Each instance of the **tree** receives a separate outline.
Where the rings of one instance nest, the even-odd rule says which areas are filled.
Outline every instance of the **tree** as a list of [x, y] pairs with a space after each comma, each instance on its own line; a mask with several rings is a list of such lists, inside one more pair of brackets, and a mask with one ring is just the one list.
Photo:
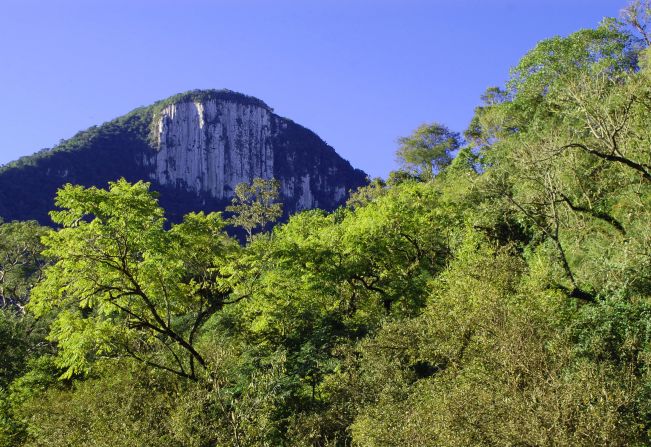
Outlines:
[[449, 165], [452, 160], [453, 152], [460, 148], [461, 142], [460, 135], [456, 132], [450, 131], [446, 126], [436, 123], [424, 124], [417, 128], [411, 136], [398, 139], [401, 146], [396, 153], [399, 160], [405, 167], [418, 173], [424, 180], [431, 180], [436, 174]]
[[147, 183], [130, 184], [123, 179], [109, 185], [109, 190], [67, 185], [57, 193], [56, 204], [63, 210], [51, 212], [52, 219], [63, 228], [44, 237], [45, 253], [58, 261], [45, 269], [45, 278], [34, 290], [30, 307], [38, 316], [55, 307], [59, 312], [51, 328], [50, 338], [58, 343], [60, 366], [67, 368], [66, 376], [85, 372], [97, 356], [130, 356], [149, 365], [192, 379], [196, 378], [196, 364], [206, 367], [206, 361], [195, 344], [199, 330], [208, 318], [230, 301], [232, 289], [228, 269], [229, 258], [240, 247], [222, 231], [225, 224], [218, 213], [187, 215], [182, 223], [166, 228], [162, 210]]
[[446, 271], [431, 284], [431, 295], [423, 312], [415, 318], [389, 322], [360, 344], [360, 389], [369, 397], [359, 405], [352, 427], [353, 445], [474, 446], [510, 445], [563, 446], [610, 446], [649, 445], [648, 398], [648, 343], [643, 342], [650, 334], [648, 323], [649, 303], [628, 304], [618, 300], [583, 306], [568, 306], [557, 291], [540, 290], [536, 275], [513, 247], [495, 248], [481, 236], [470, 233]]
[[43, 248], [40, 239], [48, 230], [34, 221], [24, 222], [0, 223], [0, 308], [13, 307], [21, 310], [28, 301], [30, 290], [34, 284], [40, 280], [46, 260], [41, 254]]
[[642, 39], [647, 46], [651, 45], [651, 38], [648, 33], [647, 28], [651, 19], [651, 1], [647, 0], [633, 0], [630, 4], [621, 11], [621, 15], [625, 22], [635, 29], [640, 34]]
[[[501, 94], [478, 109], [472, 126], [473, 142], [478, 149], [486, 171], [480, 189], [488, 193], [493, 208], [510, 209], [537, 244], [536, 250], [546, 251], [552, 264], [561, 268], [549, 277], [550, 286], [566, 290], [570, 296], [591, 301], [615, 286], [623, 296], [645, 288], [648, 276], [642, 272], [648, 263], [643, 257], [649, 252], [646, 229], [636, 227], [648, 213], [648, 189], [651, 184], [651, 161], [649, 149], [649, 91], [646, 67], [639, 69], [635, 64], [639, 59], [638, 48], [631, 34], [613, 21], [607, 20], [594, 30], [582, 30], [563, 38], [557, 37], [540, 42], [515, 67], [505, 95]], [[613, 281], [617, 264], [627, 281]]]
[[280, 181], [273, 179], [266, 180], [261, 178], [255, 178], [251, 184], [243, 183], [238, 184], [235, 189], [235, 193], [230, 206], [226, 207], [226, 210], [235, 214], [228, 221], [233, 225], [243, 228], [246, 232], [248, 241], [252, 238], [253, 232], [256, 228], [264, 229], [266, 225], [277, 220], [282, 214], [282, 204], [275, 202], [279, 195]]
[[355, 190], [350, 192], [348, 200], [346, 202], [346, 206], [353, 208], [361, 208], [387, 193], [387, 184], [382, 178], [377, 177], [369, 181], [368, 185], [362, 186]]

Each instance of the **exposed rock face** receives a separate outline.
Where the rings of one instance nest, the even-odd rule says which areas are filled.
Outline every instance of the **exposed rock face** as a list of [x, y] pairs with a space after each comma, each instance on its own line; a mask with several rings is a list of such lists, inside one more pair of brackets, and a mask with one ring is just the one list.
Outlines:
[[166, 106], [156, 118], [156, 136], [157, 152], [147, 161], [153, 168], [151, 178], [161, 184], [185, 188], [197, 192], [206, 193], [217, 199], [230, 198], [236, 185], [256, 177], [267, 178], [273, 177], [274, 154], [272, 140], [272, 122], [277, 135], [278, 118], [263, 107], [210, 99], [203, 102], [183, 102]]
[[193, 91], [137, 110], [126, 116], [79, 134], [56, 149], [20, 161], [0, 169], [0, 215], [6, 219], [36, 219], [44, 223], [49, 221], [46, 214], [53, 206], [53, 198], [57, 188], [68, 182], [105, 187], [107, 182], [123, 176], [131, 181], [142, 179], [152, 182], [153, 188], [161, 191], [161, 203], [169, 210], [173, 220], [192, 210], [220, 210], [229, 202], [236, 185], [259, 177], [280, 179], [282, 199], [286, 213], [312, 208], [333, 209], [344, 201], [349, 191], [365, 183], [366, 174], [353, 168], [312, 132], [287, 119], [275, 115], [272, 109], [258, 99], [228, 91]]

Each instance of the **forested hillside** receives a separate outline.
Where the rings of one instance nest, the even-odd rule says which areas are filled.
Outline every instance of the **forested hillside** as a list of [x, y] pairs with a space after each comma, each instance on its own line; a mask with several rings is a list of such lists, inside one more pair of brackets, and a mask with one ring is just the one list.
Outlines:
[[400, 140], [397, 154], [403, 165], [386, 180], [377, 179], [353, 193], [345, 206], [331, 213], [315, 210], [298, 213], [269, 232], [253, 231], [244, 244], [225, 234], [226, 219], [217, 213], [187, 215], [182, 223], [169, 226], [148, 184], [117, 181], [102, 189], [68, 186], [60, 190], [52, 217], [59, 229], [53, 231], [25, 221], [0, 225], [0, 294], [4, 307], [0, 317], [0, 446], [651, 446], [651, 54], [645, 29], [646, 9], [632, 6], [624, 23], [609, 19], [597, 27], [542, 41], [519, 61], [506, 85], [487, 90], [464, 137], [435, 122]]

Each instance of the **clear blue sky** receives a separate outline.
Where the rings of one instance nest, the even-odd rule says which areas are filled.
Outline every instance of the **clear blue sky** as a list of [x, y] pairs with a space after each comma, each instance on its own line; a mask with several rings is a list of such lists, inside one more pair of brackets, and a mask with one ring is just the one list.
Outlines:
[[179, 92], [199, 88], [226, 88], [259, 97], [279, 113], [313, 130], [355, 166], [374, 176], [386, 176], [395, 166], [396, 138], [406, 135], [423, 122], [439, 121], [460, 132], [465, 129], [482, 92], [489, 86], [503, 84], [512, 65], [539, 40], [596, 25], [604, 16], [617, 16], [627, 0], [230, 0], [0, 0], [0, 164], [54, 145], [77, 132]]

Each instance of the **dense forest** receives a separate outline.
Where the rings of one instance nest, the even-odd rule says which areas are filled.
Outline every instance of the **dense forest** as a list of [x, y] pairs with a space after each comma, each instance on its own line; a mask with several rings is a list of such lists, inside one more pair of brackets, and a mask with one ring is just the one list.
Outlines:
[[352, 193], [347, 205], [331, 213], [316, 210], [299, 213], [269, 231], [262, 231], [278, 211], [268, 197], [232, 205], [249, 237], [239, 242], [225, 232], [230, 220], [217, 213], [187, 215], [182, 222], [170, 225], [148, 184], [117, 181], [102, 189], [69, 185], [60, 190], [51, 214], [56, 230], [29, 221], [0, 224], [0, 446], [649, 446], [651, 442], [651, 56], [646, 26], [651, 10], [635, 2], [620, 20], [608, 19], [597, 27], [542, 41], [513, 67], [508, 84], [487, 90], [464, 137], [435, 122], [398, 141], [401, 169]]

